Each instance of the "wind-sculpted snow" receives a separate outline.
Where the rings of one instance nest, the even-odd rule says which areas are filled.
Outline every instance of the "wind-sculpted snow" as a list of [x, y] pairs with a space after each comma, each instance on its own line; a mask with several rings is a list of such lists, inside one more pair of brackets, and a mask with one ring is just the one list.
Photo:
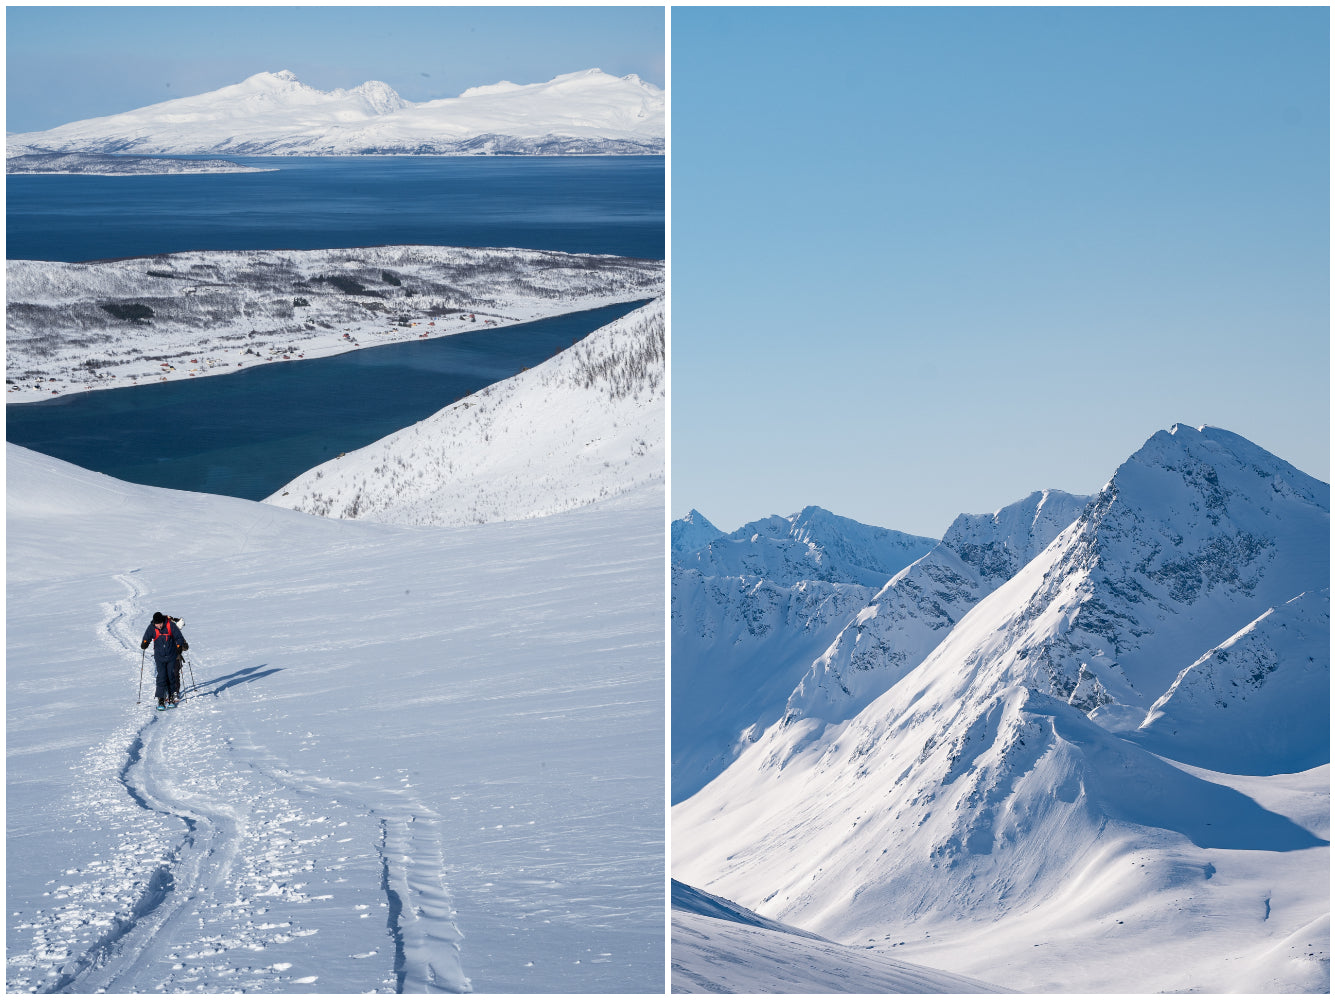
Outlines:
[[[930, 654], [859, 711], [835, 723], [793, 712], [758, 736], [722, 774], [673, 810], [673, 875], [775, 918], [848, 944], [904, 943], [896, 955], [1036, 992], [1328, 991], [1328, 488], [1233, 434], [1180, 427], [1153, 437], [1055, 540], [948, 626]], [[985, 545], [976, 549], [1001, 577], [1016, 564]], [[897, 583], [878, 596], [875, 614], [885, 613]], [[929, 558], [902, 575], [912, 580]]]
[[487, 388], [373, 444], [316, 467], [274, 493], [265, 502], [322, 516], [406, 524], [462, 525], [537, 517], [616, 497], [643, 486], [663, 482], [665, 471], [665, 326], [661, 298], [605, 326], [547, 362]]
[[[413, 529], [321, 519], [246, 501], [125, 484], [11, 445], [7, 450], [9, 597], [7, 604], [7, 986], [10, 992], [506, 992], [659, 992], [663, 984], [663, 497], [661, 485], [564, 515], [479, 529]], [[152, 710], [152, 659], [141, 695], [139, 638], [154, 609], [180, 615], [191, 644], [184, 705], [162, 713]]]
[[145, 154], [320, 155], [387, 154], [475, 155], [484, 154], [584, 155], [660, 155], [665, 149], [665, 99], [663, 91], [632, 74], [619, 78], [593, 69], [565, 74], [543, 83], [518, 85], [507, 82], [472, 88], [458, 97], [418, 103], [406, 101], [385, 83], [371, 80], [353, 89], [323, 92], [302, 84], [291, 72], [262, 73], [214, 92], [172, 100], [121, 114], [75, 122], [45, 131], [11, 136], [9, 142], [60, 152], [74, 151]]
[[35, 261], [7, 262], [7, 385], [9, 402], [31, 401], [73, 391], [224, 374], [256, 365], [322, 356], [388, 343], [494, 328], [573, 311], [661, 295], [663, 284], [662, 261], [530, 250], [397, 246], [309, 251], [206, 251], [78, 264]]

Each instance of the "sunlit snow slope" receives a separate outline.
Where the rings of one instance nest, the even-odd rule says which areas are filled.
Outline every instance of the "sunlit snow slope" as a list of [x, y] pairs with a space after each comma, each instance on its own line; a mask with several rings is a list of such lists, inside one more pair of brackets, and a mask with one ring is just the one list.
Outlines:
[[[658, 485], [543, 520], [451, 529], [340, 522], [234, 499], [130, 485], [9, 445], [7, 644], [7, 988], [13, 992], [424, 992], [660, 992], [663, 988], [663, 492]], [[141, 633], [155, 609], [181, 616], [191, 646], [186, 703], [161, 714], [138, 696]]]
[[465, 524], [538, 517], [609, 498], [647, 484], [662, 484], [665, 466], [665, 331], [661, 298], [605, 326], [543, 364], [484, 389], [393, 435], [316, 467], [274, 493], [265, 502], [324, 516], [408, 524]]
[[1047, 547], [964, 614], [922, 662], [850, 718], [833, 720], [793, 711], [767, 730], [723, 774], [673, 811], [673, 875], [759, 912], [848, 944], [864, 945], [1018, 989], [1044, 991], [1326, 991], [1329, 986], [1329, 808], [1329, 488], [1235, 434], [1180, 425], [1152, 437]]

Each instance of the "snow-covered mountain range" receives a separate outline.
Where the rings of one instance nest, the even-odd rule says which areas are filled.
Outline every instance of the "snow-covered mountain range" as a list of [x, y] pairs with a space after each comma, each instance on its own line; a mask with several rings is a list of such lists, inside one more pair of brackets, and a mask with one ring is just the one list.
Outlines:
[[[1329, 487], [1233, 433], [1181, 426], [1154, 435], [1088, 503], [1056, 493], [1038, 494], [990, 518], [959, 519], [940, 545], [846, 617], [843, 630], [813, 661], [779, 720], [751, 738], [728, 769], [673, 810], [674, 876], [802, 929], [1018, 989], [1045, 991], [1323, 991], [1329, 988]], [[698, 583], [676, 575], [674, 617], [700, 600]], [[755, 690], [752, 666], [743, 660], [733, 676], [739, 701]], [[679, 618], [674, 618], [674, 740], [679, 732], [676, 684]]]
[[663, 300], [659, 299], [598, 330], [541, 365], [486, 388], [397, 433], [310, 470], [269, 497], [266, 502], [319, 515], [403, 524], [468, 524], [539, 517], [611, 498], [646, 485], [663, 483], [665, 466], [665, 330]]
[[672, 524], [673, 633], [673, 801], [688, 797], [731, 762], [738, 752], [782, 715], [786, 699], [814, 658], [826, 648], [849, 617], [866, 604], [884, 582], [936, 545], [935, 540], [861, 524], [813, 506], [789, 517], [771, 516], [724, 535], [697, 511]]
[[325, 92], [302, 84], [290, 71], [265, 72], [207, 94], [171, 100], [133, 111], [71, 123], [45, 131], [16, 134], [8, 140], [43, 151], [151, 154], [316, 155], [397, 154], [463, 155], [467, 154], [608, 155], [662, 154], [665, 141], [664, 91], [633, 75], [617, 77], [592, 69], [562, 75], [543, 83], [520, 85], [507, 82], [470, 88], [458, 97], [417, 103], [406, 101], [384, 82], [369, 81], [351, 89]]

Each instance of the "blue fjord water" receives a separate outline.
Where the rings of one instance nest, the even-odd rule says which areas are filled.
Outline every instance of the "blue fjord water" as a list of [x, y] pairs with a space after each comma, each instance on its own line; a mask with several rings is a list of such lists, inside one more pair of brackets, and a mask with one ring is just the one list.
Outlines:
[[539, 363], [640, 304], [630, 303], [564, 315], [497, 330], [387, 345], [318, 359], [257, 366], [226, 375], [72, 394], [34, 404], [7, 407], [7, 440], [126, 481], [260, 500], [308, 469], [411, 424], [484, 387]]
[[[7, 193], [7, 254], [12, 259], [82, 261], [206, 249], [296, 249], [403, 244], [524, 247], [663, 259], [664, 253], [663, 157], [483, 158], [381, 158], [240, 159], [278, 171], [254, 174], [133, 177], [10, 176]], [[370, 348], [328, 358], [250, 368], [222, 376], [91, 392], [7, 407], [7, 440], [131, 482], [260, 499], [307, 469], [422, 419], [458, 398], [531, 367], [632, 308], [624, 304], [492, 331]]]

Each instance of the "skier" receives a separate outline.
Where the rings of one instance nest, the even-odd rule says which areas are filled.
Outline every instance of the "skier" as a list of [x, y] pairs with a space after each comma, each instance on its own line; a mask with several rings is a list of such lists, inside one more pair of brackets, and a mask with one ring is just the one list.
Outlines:
[[154, 612], [153, 619], [145, 631], [140, 647], [145, 650], [152, 641], [156, 670], [156, 694], [159, 710], [176, 705], [179, 699], [181, 654], [189, 648], [184, 636], [174, 620], [160, 612]]

